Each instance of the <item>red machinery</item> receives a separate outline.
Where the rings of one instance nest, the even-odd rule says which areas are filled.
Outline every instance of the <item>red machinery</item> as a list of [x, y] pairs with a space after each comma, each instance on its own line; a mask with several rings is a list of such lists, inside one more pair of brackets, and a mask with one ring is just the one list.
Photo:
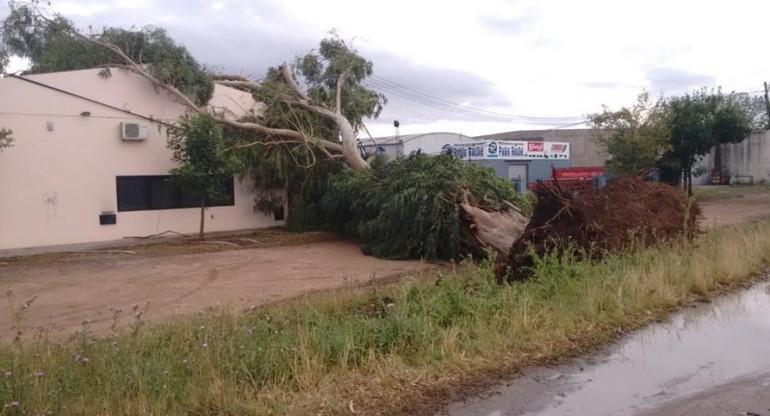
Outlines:
[[[605, 169], [598, 167], [582, 167], [578, 168], [554, 168], [552, 178], [546, 181], [556, 180], [562, 189], [579, 192], [593, 192], [601, 186], [600, 180], [605, 174]], [[528, 185], [529, 189], [535, 189], [543, 182], [539, 181]]]

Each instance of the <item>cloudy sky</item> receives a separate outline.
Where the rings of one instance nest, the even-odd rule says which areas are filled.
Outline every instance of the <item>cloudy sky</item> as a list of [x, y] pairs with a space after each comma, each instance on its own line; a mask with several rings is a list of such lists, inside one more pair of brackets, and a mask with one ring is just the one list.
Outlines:
[[[693, 0], [477, 0], [471, 1], [395, 0], [381, 1], [359, 0], [52, 0], [51, 9], [67, 16], [83, 27], [104, 25], [139, 26], [150, 24], [166, 27], [175, 39], [186, 45], [199, 61], [233, 72], [259, 78], [267, 68], [313, 48], [332, 28], [374, 63], [376, 77], [371, 84], [388, 95], [389, 103], [379, 119], [366, 123], [374, 136], [394, 134], [393, 120], [399, 120], [402, 134], [436, 131], [448, 131], [474, 135], [530, 128], [564, 128], [581, 121], [586, 114], [600, 110], [603, 103], [612, 107], [631, 104], [643, 88], [655, 95], [676, 95], [698, 87], [721, 87], [728, 91], [755, 92], [762, 89], [762, 82], [770, 79], [770, 58], [767, 29], [770, 19], [770, 0], [697, 1]], [[8, 9], [1, 5], [0, 16]]]

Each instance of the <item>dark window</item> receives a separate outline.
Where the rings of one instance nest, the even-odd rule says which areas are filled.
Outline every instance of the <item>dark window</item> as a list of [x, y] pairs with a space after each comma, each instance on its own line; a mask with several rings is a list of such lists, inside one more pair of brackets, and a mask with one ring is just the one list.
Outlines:
[[[200, 207], [200, 199], [192, 196], [185, 192], [179, 187], [170, 182], [170, 176], [117, 176], [116, 180], [118, 207], [118, 211], [160, 210], [165, 209], [191, 208]], [[234, 180], [231, 176], [223, 179], [224, 196], [218, 200], [206, 200], [206, 206], [234, 206]]]

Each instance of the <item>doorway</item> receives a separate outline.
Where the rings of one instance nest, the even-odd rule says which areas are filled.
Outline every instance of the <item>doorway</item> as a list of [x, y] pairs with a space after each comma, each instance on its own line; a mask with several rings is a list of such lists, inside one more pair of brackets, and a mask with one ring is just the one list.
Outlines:
[[527, 172], [527, 164], [510, 164], [508, 170], [508, 175], [509, 179], [514, 183], [514, 188], [519, 192], [524, 192], [528, 183]]

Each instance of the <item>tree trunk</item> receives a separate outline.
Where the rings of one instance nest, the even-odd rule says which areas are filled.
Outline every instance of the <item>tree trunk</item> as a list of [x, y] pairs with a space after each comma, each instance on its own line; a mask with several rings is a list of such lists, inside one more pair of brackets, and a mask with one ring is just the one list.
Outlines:
[[362, 157], [357, 145], [357, 142], [353, 128], [349, 121], [343, 116], [340, 114], [336, 114], [334, 119], [339, 129], [342, 141], [342, 153], [345, 160], [350, 167], [355, 170], [364, 170], [370, 168], [369, 164]]
[[199, 236], [199, 240], [203, 240], [204, 238], [204, 233], [205, 211], [205, 197], [201, 197], [201, 212], [200, 221]]
[[692, 186], [692, 166], [688, 164], [687, 171], [687, 191], [688, 197], [692, 197], [693, 193]]

